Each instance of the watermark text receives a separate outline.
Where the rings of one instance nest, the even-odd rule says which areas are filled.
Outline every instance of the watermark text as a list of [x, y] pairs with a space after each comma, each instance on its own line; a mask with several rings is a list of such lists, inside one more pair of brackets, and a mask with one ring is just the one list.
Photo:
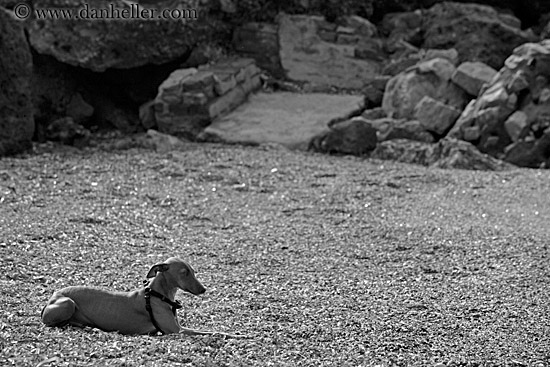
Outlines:
[[13, 12], [16, 17], [23, 20], [34, 17], [36, 19], [57, 19], [62, 20], [66, 19], [81, 20], [188, 20], [186, 19], [194, 20], [198, 19], [198, 9], [182, 8], [177, 7], [161, 9], [153, 7], [143, 7], [136, 3], [124, 2], [125, 6], [121, 7], [117, 4], [112, 3], [102, 7], [97, 7], [86, 3], [77, 8], [33, 8], [29, 5], [25, 3], [20, 3], [14, 6]]

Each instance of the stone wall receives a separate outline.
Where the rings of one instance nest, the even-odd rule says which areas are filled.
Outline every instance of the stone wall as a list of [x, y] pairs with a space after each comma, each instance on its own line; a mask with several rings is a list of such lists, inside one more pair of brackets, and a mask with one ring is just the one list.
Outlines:
[[175, 71], [160, 85], [158, 94], [154, 103], [156, 125], [161, 132], [193, 138], [206, 126], [216, 118], [232, 110], [246, 100], [247, 96], [261, 86], [260, 71], [253, 59], [245, 58], [231, 58], [215, 64], [197, 68], [180, 69]]

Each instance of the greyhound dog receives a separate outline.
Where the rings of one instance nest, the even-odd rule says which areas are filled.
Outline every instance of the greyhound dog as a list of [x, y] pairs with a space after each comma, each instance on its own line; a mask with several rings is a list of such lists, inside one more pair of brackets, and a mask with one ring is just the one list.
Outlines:
[[129, 292], [117, 292], [82, 286], [67, 287], [55, 292], [41, 312], [42, 322], [48, 326], [57, 327], [68, 325], [80, 327], [94, 327], [106, 331], [117, 331], [123, 334], [166, 334], [181, 333], [189, 335], [220, 335], [226, 337], [244, 337], [242, 336], [209, 331], [203, 331], [186, 328], [180, 326], [176, 316], [176, 309], [181, 308], [181, 304], [173, 300], [178, 288], [195, 295], [203, 294], [206, 290], [202, 284], [196, 279], [194, 269], [187, 263], [175, 257], [171, 257], [164, 262], [152, 266], [148, 273], [146, 278], [153, 278], [146, 287]]

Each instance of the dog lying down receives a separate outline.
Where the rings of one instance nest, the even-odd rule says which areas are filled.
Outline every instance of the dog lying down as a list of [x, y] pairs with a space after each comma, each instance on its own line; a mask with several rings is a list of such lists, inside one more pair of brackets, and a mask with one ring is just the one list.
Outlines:
[[117, 331], [123, 334], [165, 334], [182, 333], [188, 335], [218, 335], [226, 337], [241, 338], [247, 337], [217, 332], [195, 330], [180, 326], [175, 311], [183, 306], [175, 300], [175, 295], [178, 289], [197, 295], [203, 294], [206, 290], [202, 284], [196, 279], [194, 269], [187, 263], [175, 257], [171, 257], [164, 262], [152, 266], [146, 277], [151, 279], [146, 287], [129, 292], [117, 292], [82, 286], [67, 287], [55, 292], [49, 300], [48, 304], [43, 308], [41, 316], [43, 323], [52, 327], [61, 327], [67, 325], [98, 328], [105, 331]]

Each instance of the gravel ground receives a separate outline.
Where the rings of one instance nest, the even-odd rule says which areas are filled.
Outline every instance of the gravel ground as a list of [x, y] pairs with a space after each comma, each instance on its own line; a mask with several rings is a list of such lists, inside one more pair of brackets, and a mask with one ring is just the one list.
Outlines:
[[[54, 146], [40, 146], [34, 155], [0, 159], [0, 254], [4, 271], [1, 277], [0, 364], [19, 366], [77, 366], [100, 365], [125, 366], [387, 366], [550, 366], [550, 268], [549, 263], [550, 171], [518, 170], [497, 173], [434, 169], [359, 158], [290, 152], [279, 148], [189, 144], [184, 150], [163, 154], [137, 149], [110, 152], [90, 148], [82, 151]], [[126, 291], [140, 286], [150, 265], [174, 255], [187, 259], [198, 270], [197, 276], [209, 290], [204, 296], [194, 297], [181, 292], [177, 296], [185, 305], [179, 312], [180, 321], [189, 327], [251, 335], [251, 339], [227, 340], [220, 337], [151, 336], [128, 336], [91, 329], [43, 327], [38, 313], [54, 290], [67, 285], [90, 285]]]

